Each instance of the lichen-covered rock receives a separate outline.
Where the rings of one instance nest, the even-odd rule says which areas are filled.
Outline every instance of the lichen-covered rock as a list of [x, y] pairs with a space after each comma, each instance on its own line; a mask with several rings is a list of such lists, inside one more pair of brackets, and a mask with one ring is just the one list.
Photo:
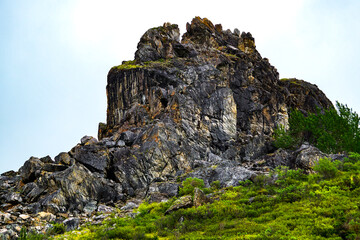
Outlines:
[[71, 165], [72, 162], [71, 159], [70, 155], [66, 152], [61, 152], [63, 153], [59, 153], [55, 158], [55, 162], [58, 163], [66, 165]]
[[188, 195], [184, 196], [183, 196], [178, 199], [166, 210], [165, 214], [172, 213], [170, 212], [175, 211], [179, 209], [192, 207], [193, 205], [193, 203], [192, 196]]
[[194, 189], [193, 205], [196, 207], [198, 207], [207, 203], [208, 201], [209, 203], [209, 199], [208, 198], [201, 189], [197, 188]]

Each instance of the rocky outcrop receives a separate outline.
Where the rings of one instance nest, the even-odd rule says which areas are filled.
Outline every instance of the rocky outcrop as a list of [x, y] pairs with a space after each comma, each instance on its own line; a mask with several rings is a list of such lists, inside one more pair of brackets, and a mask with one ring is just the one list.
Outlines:
[[286, 95], [286, 104], [289, 109], [298, 109], [305, 114], [308, 112], [317, 112], [318, 109], [323, 110], [321, 109], [326, 109], [333, 108], [332, 104], [323, 92], [319, 90], [317, 86], [301, 80], [294, 78], [289, 79], [280, 79], [280, 85], [285, 89]]
[[[70, 230], [79, 225], [79, 214], [91, 215], [95, 213], [111, 212], [114, 206], [123, 206], [127, 199], [136, 198], [150, 201], [162, 201], [177, 195], [180, 182], [188, 177], [197, 177], [203, 179], [206, 187], [218, 180], [221, 187], [233, 186], [277, 166], [302, 167], [313, 164], [321, 154], [312, 149], [295, 152], [275, 149], [272, 144], [272, 133], [279, 124], [287, 126], [289, 113], [294, 107], [305, 112], [332, 107], [331, 103], [315, 85], [296, 79], [280, 79], [277, 70], [256, 50], [255, 41], [250, 33], [224, 30], [220, 24], [214, 25], [207, 19], [196, 17], [186, 27], [186, 32], [180, 40], [178, 25], [166, 23], [162, 26], [150, 29], [141, 37], [134, 59], [112, 68], [108, 73], [107, 92], [107, 123], [99, 124], [98, 139], [86, 136], [71, 151], [60, 153], [53, 161], [50, 157], [30, 158], [18, 172], [7, 172], [0, 177], [0, 200], [2, 224], [12, 224], [33, 223], [41, 211], [62, 221], [71, 216], [65, 225]], [[183, 198], [179, 206], [172, 209], [192, 206], [192, 200]], [[198, 191], [196, 206], [203, 204], [202, 194]]]
[[121, 182], [127, 194], [133, 194], [138, 189], [145, 189], [154, 181], [168, 181], [177, 176], [193, 176], [203, 178], [207, 187], [212, 181], [219, 180], [222, 186], [236, 185], [239, 181], [248, 179], [256, 173], [241, 166], [275, 150], [271, 143], [274, 129], [280, 125], [287, 125], [289, 110], [296, 108], [306, 111], [332, 107], [331, 103], [316, 86], [298, 79], [279, 80], [277, 70], [257, 52], [254, 39], [250, 33], [241, 33], [237, 31], [223, 30], [221, 25], [213, 25], [209, 20], [196, 17], [187, 26], [187, 31], [180, 42], [177, 25], [165, 24], [161, 27], [150, 29], [141, 38], [134, 60], [112, 68], [108, 75], [107, 95], [108, 101], [107, 124], [101, 124], [99, 131], [99, 139], [111, 138], [115, 141], [123, 140], [124, 136], [131, 135], [131, 141], [127, 141], [126, 146], [114, 153], [112, 168], [115, 182]]

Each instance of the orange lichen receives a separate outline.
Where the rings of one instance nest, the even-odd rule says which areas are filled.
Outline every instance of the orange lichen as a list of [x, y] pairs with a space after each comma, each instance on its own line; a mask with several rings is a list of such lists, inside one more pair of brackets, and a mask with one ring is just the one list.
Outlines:
[[203, 24], [212, 31], [216, 29], [215, 28], [212, 22], [206, 18], [203, 18], [203, 19], [197, 16], [194, 20], [196, 19], [197, 20]]
[[270, 122], [271, 120], [271, 116], [269, 112], [269, 109], [268, 108], [264, 108], [262, 111], [262, 113], [266, 120]]

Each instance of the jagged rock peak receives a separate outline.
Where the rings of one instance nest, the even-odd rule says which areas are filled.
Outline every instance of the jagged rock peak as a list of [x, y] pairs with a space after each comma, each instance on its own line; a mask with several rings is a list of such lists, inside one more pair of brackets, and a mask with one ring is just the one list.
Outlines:
[[240, 50], [246, 53], [251, 53], [255, 52], [255, 41], [251, 34], [243, 32], [241, 35], [237, 28], [233, 33], [229, 30], [223, 31], [221, 24], [214, 25], [211, 21], [206, 18], [195, 17], [191, 23], [187, 23], [186, 28], [187, 32], [182, 37], [181, 43], [180, 41], [180, 32], [177, 24], [166, 23], [162, 26], [149, 29], [141, 38], [135, 56], [135, 60], [139, 63], [177, 57], [195, 57], [199, 54], [209, 54], [209, 51], [222, 51], [227, 48], [234, 50]]
[[138, 44], [138, 49], [135, 54], [135, 59], [140, 62], [155, 61], [162, 58], [171, 58], [177, 56], [174, 50], [174, 45], [179, 44], [180, 32], [177, 24], [164, 23], [164, 25], [156, 28], [152, 28], [145, 32], [145, 33], [141, 38]]

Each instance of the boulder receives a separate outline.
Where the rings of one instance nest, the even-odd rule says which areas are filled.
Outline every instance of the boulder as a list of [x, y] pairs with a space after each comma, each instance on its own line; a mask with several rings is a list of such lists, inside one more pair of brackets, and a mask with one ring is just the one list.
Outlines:
[[[134, 141], [136, 137], [136, 134], [130, 131], [124, 131], [126, 132], [121, 133], [120, 137], [120, 141], [122, 141], [127, 145], [130, 146]], [[122, 144], [121, 142], [119, 143]]]
[[81, 219], [72, 217], [70, 218], [69, 218], [63, 221], [64, 227], [65, 225], [65, 230], [68, 231], [76, 230], [79, 226], [80, 224], [80, 220]]
[[63, 171], [54, 173], [49, 176], [49, 182], [53, 182], [53, 190], [51, 193], [44, 196], [39, 200], [42, 206], [48, 206], [52, 204], [57, 205], [60, 209], [64, 208], [73, 210], [77, 209], [82, 211], [84, 206], [90, 201], [94, 201], [107, 202], [111, 200], [117, 201], [117, 192], [107, 180], [101, 181], [101, 176], [100, 179], [85, 167], [79, 164], [74, 164]]
[[30, 219], [32, 217], [26, 214], [20, 214], [19, 217], [20, 218], [24, 220]]
[[196, 207], [198, 207], [207, 203], [210, 201], [208, 198], [201, 189], [197, 188], [195, 188], [194, 191], [193, 205]]
[[97, 209], [98, 212], [105, 213], [110, 213], [114, 211], [114, 209], [112, 207], [104, 205], [99, 205]]
[[10, 192], [1, 197], [5, 200], [5, 202], [10, 203], [21, 203], [23, 200], [19, 192]]
[[40, 212], [37, 214], [37, 218], [38, 216], [39, 220], [49, 222], [54, 221], [56, 218], [56, 216], [51, 213], [47, 212]]
[[83, 209], [86, 214], [89, 215], [90, 215], [97, 210], [97, 202], [95, 201], [91, 201], [89, 202], [85, 205], [84, 209]]
[[98, 142], [97, 139], [91, 136], [85, 136], [83, 137], [82, 137], [80, 141], [82, 145], [89, 145], [94, 144]]
[[193, 206], [193, 203], [192, 196], [188, 195], [184, 196], [183, 196], [178, 199], [166, 210], [165, 214], [172, 213], [170, 212], [175, 211], [184, 208], [188, 208]]
[[62, 152], [58, 154], [55, 158], [55, 162], [59, 164], [67, 165], [71, 165], [71, 159], [70, 155], [66, 152]]
[[41, 158], [40, 157], [40, 161], [42, 161], [44, 163], [54, 163], [54, 162], [51, 158], [50, 156], [46, 156]]
[[299, 168], [306, 170], [308, 172], [312, 172], [312, 168], [321, 158], [328, 157], [328, 155], [323, 153], [317, 148], [306, 143], [305, 143], [297, 150], [298, 154], [296, 158], [295, 163], [296, 167]]
[[0, 231], [0, 237], [5, 240], [16, 239], [18, 238], [18, 236], [15, 231], [11, 230], [13, 229], [1, 228]]
[[138, 207], [140, 205], [134, 202], [127, 202], [125, 206], [121, 207], [121, 210], [131, 210]]
[[76, 161], [79, 162], [84, 165], [90, 170], [94, 172], [98, 172], [104, 174], [106, 173], [106, 168], [107, 168], [109, 164], [110, 158], [108, 151], [106, 147], [98, 144], [85, 144], [84, 146], [80, 145], [79, 145], [75, 147], [71, 150], [71, 154]]
[[158, 183], [158, 188], [160, 193], [164, 194], [169, 198], [178, 196], [179, 186], [181, 186], [177, 183], [168, 182], [164, 182], [159, 184]]
[[21, 176], [23, 182], [26, 183], [34, 181], [40, 174], [41, 168], [43, 167], [44, 163], [39, 158], [31, 157], [30, 159], [25, 162], [23, 166], [19, 169], [19, 172]]

